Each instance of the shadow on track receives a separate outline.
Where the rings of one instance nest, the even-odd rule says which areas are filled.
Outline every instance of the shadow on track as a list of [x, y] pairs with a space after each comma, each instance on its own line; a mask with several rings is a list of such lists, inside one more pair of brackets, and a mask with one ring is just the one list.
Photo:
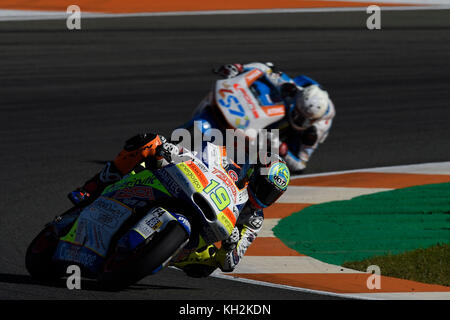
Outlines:
[[[0, 273], [0, 283], [20, 284], [33, 285], [44, 286], [58, 288], [67, 288], [66, 282], [65, 278], [53, 281], [41, 281], [34, 279], [29, 275], [11, 274], [4, 273]], [[128, 289], [121, 291], [132, 290], [136, 291], [147, 290], [192, 290], [193, 288], [174, 286], [153, 285], [147, 284], [138, 284], [131, 285]], [[101, 287], [97, 281], [89, 279], [82, 279], [81, 284], [83, 290], [96, 291], [110, 292], [112, 291]]]

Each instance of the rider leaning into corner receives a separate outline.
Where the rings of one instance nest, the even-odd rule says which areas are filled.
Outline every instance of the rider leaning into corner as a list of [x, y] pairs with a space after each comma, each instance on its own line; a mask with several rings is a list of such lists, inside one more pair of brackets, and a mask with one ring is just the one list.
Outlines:
[[276, 69], [272, 63], [255, 63], [246, 64], [226, 64], [213, 71], [224, 78], [231, 78], [249, 70], [258, 69], [263, 72], [259, 80], [269, 86], [271, 93], [265, 96], [269, 104], [283, 101], [286, 109], [286, 116], [266, 129], [279, 129], [280, 136], [279, 153], [286, 162], [292, 174], [300, 174], [304, 171], [311, 156], [320, 143], [324, 142], [329, 133], [336, 113], [334, 105], [326, 91], [315, 80], [303, 75], [292, 79], [284, 73]]
[[[222, 242], [219, 250], [214, 245], [192, 248], [189, 252], [185, 252], [174, 265], [184, 270], [187, 275], [194, 277], [204, 277], [210, 275], [218, 266], [224, 273], [233, 271], [261, 229], [264, 220], [263, 209], [274, 203], [285, 191], [289, 182], [289, 170], [284, 161], [280, 158], [264, 166], [260, 165], [247, 165], [239, 166], [230, 159], [226, 158], [225, 147], [222, 147], [224, 156], [224, 169], [230, 174], [233, 170], [237, 187], [241, 189], [247, 187], [249, 199], [241, 210], [236, 225], [230, 237]], [[145, 162], [147, 168], [156, 169], [161, 168], [171, 163], [174, 156], [182, 153], [182, 148], [168, 141], [161, 135], [147, 133], [137, 135], [126, 141], [124, 148], [113, 161], [108, 162], [103, 169], [81, 187], [69, 193], [68, 197], [76, 206], [84, 206], [95, 200], [108, 185], [118, 181], [125, 175], [129, 173], [140, 163]], [[277, 172], [282, 172], [286, 183], [283, 187], [270, 175], [266, 175], [267, 170], [273, 166], [277, 166]]]

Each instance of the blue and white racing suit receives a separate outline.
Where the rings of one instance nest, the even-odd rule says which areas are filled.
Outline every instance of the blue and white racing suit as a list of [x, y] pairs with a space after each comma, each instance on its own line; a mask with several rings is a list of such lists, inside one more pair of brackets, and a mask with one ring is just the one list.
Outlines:
[[[300, 130], [293, 128], [289, 121], [289, 115], [296, 106], [296, 101], [295, 97], [283, 97], [282, 92], [282, 86], [287, 83], [293, 83], [299, 91], [311, 85], [320, 85], [318, 82], [304, 75], [293, 78], [282, 72], [273, 70], [273, 65], [269, 63], [268, 64], [256, 62], [243, 65], [225, 65], [228, 66], [239, 66], [231, 68], [236, 71], [234, 72], [223, 74], [216, 72], [227, 78], [235, 77], [241, 73], [255, 69], [259, 69], [262, 73], [260, 77], [252, 84], [252, 90], [262, 105], [267, 106], [284, 104], [286, 110], [285, 117], [265, 128], [253, 128], [256, 129], [279, 129], [279, 141], [272, 141], [280, 150], [279, 154], [286, 162], [292, 174], [298, 174], [303, 172], [313, 152], [317, 149], [319, 144], [324, 142], [328, 135], [332, 125], [333, 119], [336, 113], [333, 102], [329, 99], [328, 109], [322, 117], [310, 122], [310, 125]], [[218, 129], [224, 132], [224, 125], [212, 112], [203, 110], [201, 113], [197, 114], [188, 122], [180, 127], [187, 128], [195, 126], [201, 132], [206, 135], [209, 129]]]
[[[312, 122], [311, 125], [301, 130], [295, 129], [289, 124], [288, 115], [295, 107], [295, 98], [282, 98], [281, 89], [282, 85], [286, 83], [291, 83], [296, 85], [300, 91], [311, 85], [316, 85], [321, 86], [318, 82], [304, 75], [301, 75], [293, 79], [283, 72], [274, 71], [271, 64], [260, 63], [256, 62], [243, 65], [243, 73], [256, 68], [264, 72], [261, 77], [255, 84], [260, 94], [259, 97], [264, 105], [269, 105], [283, 102], [286, 108], [286, 116], [282, 119], [271, 125], [266, 129], [279, 129], [280, 143], [280, 154], [284, 159], [293, 174], [302, 172], [314, 151], [317, 149], [319, 144], [324, 142], [328, 135], [332, 125], [333, 119], [336, 113], [333, 102], [329, 99], [329, 104], [328, 109], [322, 117]], [[287, 147], [287, 150], [282, 150], [282, 145]]]

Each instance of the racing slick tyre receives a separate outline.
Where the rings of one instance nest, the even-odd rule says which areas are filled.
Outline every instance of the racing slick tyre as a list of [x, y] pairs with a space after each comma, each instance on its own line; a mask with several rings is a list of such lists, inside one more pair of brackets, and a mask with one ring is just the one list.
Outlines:
[[58, 280], [62, 275], [60, 271], [58, 271], [57, 266], [52, 262], [52, 258], [58, 244], [59, 240], [52, 227], [50, 226], [44, 229], [36, 236], [27, 249], [25, 259], [25, 265], [27, 270], [33, 278], [43, 281]]
[[189, 235], [182, 225], [175, 221], [168, 223], [165, 229], [158, 233], [148, 242], [129, 253], [114, 252], [111, 257], [106, 260], [103, 270], [98, 279], [103, 288], [107, 290], [121, 290], [137, 282], [150, 274], [155, 273], [164, 267], [178, 251], [189, 240]]

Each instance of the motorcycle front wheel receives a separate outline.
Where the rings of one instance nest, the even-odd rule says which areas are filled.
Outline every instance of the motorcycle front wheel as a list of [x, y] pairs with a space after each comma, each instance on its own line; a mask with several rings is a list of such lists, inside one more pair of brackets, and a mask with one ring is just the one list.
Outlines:
[[155, 273], [164, 267], [170, 260], [183, 246], [189, 239], [189, 234], [178, 222], [174, 221], [169, 223], [165, 229], [158, 233], [148, 242], [131, 253], [126, 254], [119, 252], [113, 253], [111, 257], [106, 260], [103, 270], [99, 277], [99, 282], [105, 289], [114, 290], [121, 290], [137, 282], [150, 274]]

